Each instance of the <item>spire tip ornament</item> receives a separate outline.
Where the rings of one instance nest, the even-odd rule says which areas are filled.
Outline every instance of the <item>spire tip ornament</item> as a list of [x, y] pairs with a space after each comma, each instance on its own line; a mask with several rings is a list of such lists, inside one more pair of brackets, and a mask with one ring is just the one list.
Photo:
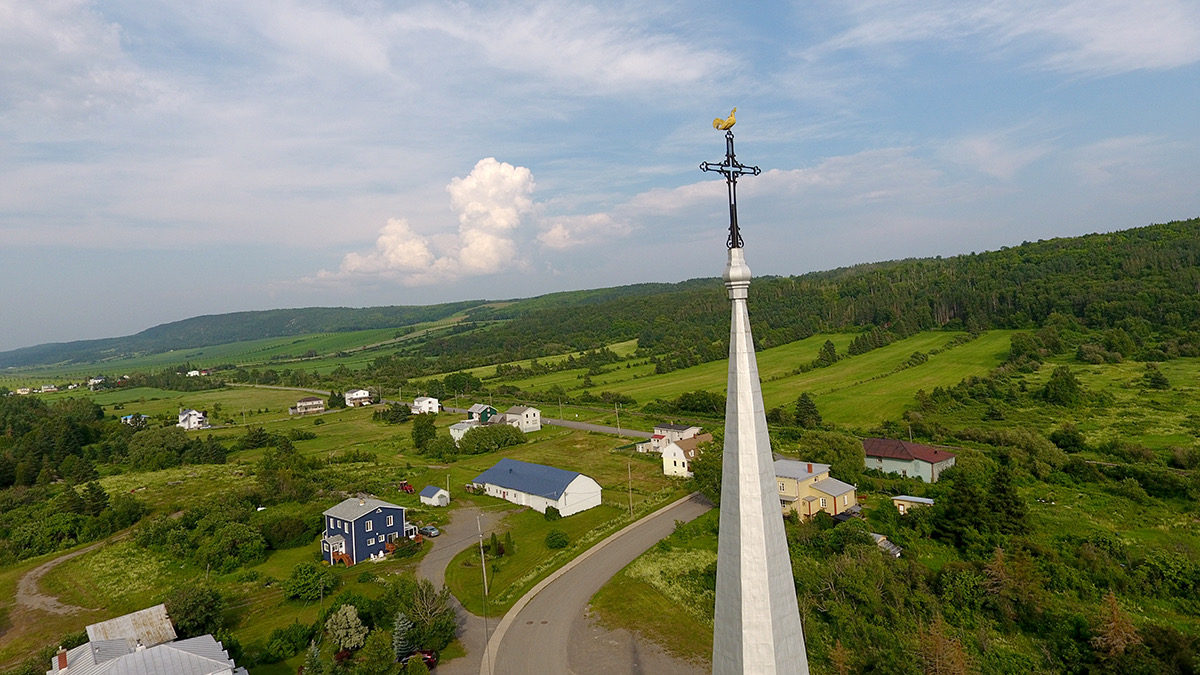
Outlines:
[[725, 176], [728, 188], [730, 215], [730, 232], [727, 242], [727, 248], [731, 249], [744, 247], [737, 221], [736, 200], [736, 184], [738, 176], [747, 175], [758, 176], [761, 172], [760, 167], [743, 165], [736, 160], [734, 149], [734, 136], [731, 128], [736, 121], [734, 115], [738, 108], [734, 108], [728, 119], [723, 121], [718, 118], [714, 120], [714, 127], [718, 129], [727, 130], [725, 135], [727, 148], [725, 159], [718, 163], [703, 162], [699, 165], [701, 170], [707, 172], [711, 171], [720, 173]]

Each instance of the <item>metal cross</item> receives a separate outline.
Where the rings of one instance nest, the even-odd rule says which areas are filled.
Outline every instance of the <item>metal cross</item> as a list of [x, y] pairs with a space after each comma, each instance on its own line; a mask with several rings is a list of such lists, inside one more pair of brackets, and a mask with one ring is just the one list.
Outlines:
[[727, 150], [725, 160], [718, 164], [704, 162], [700, 164], [700, 170], [719, 172], [725, 176], [728, 188], [730, 216], [730, 232], [726, 247], [730, 249], [744, 247], [737, 221], [736, 196], [736, 184], [738, 176], [745, 175], [757, 176], [762, 172], [758, 166], [747, 166], [737, 162], [734, 151], [733, 133], [730, 129], [726, 134]]

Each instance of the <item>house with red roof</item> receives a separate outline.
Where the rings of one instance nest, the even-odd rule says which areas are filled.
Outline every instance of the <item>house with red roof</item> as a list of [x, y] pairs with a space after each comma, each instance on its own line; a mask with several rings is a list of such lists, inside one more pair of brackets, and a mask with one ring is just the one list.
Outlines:
[[894, 439], [866, 438], [863, 442], [865, 458], [865, 468], [878, 470], [888, 473], [898, 473], [908, 477], [919, 477], [927, 483], [936, 483], [941, 473], [955, 464], [956, 455], [946, 449]]

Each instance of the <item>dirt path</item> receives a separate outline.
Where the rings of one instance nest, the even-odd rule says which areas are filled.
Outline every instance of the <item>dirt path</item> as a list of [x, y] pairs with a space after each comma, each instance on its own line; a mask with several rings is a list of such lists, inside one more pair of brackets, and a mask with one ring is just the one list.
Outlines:
[[39, 579], [61, 563], [89, 552], [107, 543], [112, 540], [102, 540], [81, 549], [56, 558], [46, 562], [28, 572], [19, 580], [15, 599], [18, 606], [58, 614], [70, 614], [87, 610], [87, 608], [63, 604], [55, 597], [47, 595], [41, 592], [38, 586]]

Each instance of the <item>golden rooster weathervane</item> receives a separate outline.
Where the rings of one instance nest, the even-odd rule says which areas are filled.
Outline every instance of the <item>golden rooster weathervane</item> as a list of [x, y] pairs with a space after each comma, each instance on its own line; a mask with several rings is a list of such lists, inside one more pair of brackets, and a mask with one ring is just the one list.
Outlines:
[[730, 217], [730, 231], [726, 246], [731, 249], [744, 247], [737, 220], [736, 197], [736, 181], [739, 176], [747, 175], [756, 176], [762, 172], [758, 166], [747, 166], [737, 161], [734, 151], [734, 136], [731, 128], [736, 122], [735, 115], [737, 108], [733, 108], [728, 118], [723, 120], [719, 118], [714, 119], [713, 124], [714, 128], [725, 131], [726, 145], [726, 155], [724, 161], [717, 163], [703, 162], [700, 166], [701, 170], [707, 172], [719, 172], [726, 178], [728, 190]]
[[731, 129], [737, 121], [735, 116], [737, 108], [736, 107], [731, 110], [731, 112], [727, 119], [715, 118], [713, 121], [713, 125], [714, 129], [725, 131]]

